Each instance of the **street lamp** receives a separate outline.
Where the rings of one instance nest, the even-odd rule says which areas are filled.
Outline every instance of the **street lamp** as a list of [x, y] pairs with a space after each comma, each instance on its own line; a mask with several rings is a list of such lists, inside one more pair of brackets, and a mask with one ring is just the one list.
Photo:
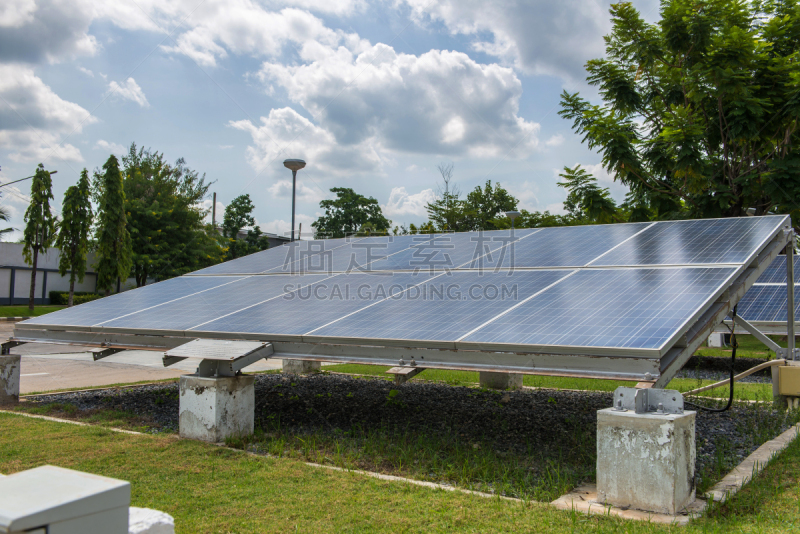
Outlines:
[[522, 214], [518, 211], [508, 211], [504, 214], [511, 220], [512, 224], [512, 231], [514, 228], [514, 220]]
[[295, 202], [296, 180], [296, 175], [297, 171], [305, 167], [305, 161], [298, 159], [288, 159], [283, 162], [285, 167], [292, 170], [293, 179], [292, 204], [291, 234], [291, 242], [295, 241], [294, 240], [295, 216]]

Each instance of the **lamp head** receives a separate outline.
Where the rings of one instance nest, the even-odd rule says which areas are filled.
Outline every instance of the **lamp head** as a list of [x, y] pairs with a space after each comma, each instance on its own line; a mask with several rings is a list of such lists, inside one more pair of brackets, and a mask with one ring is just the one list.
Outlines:
[[306, 164], [304, 160], [298, 159], [288, 159], [283, 162], [285, 167], [289, 168], [290, 170], [297, 171], [305, 167]]
[[522, 214], [518, 211], [509, 211], [504, 214], [510, 219], [513, 221], [519, 216]]

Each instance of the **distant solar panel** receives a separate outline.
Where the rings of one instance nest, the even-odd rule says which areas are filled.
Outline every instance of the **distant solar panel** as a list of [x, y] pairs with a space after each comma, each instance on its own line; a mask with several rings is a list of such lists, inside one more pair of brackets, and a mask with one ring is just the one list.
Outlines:
[[[555, 373], [590, 376], [670, 379], [704, 331], [722, 321], [732, 305], [725, 288], [752, 284], [748, 268], [754, 262], [762, 271], [789, 239], [790, 220], [786, 215], [713, 220], [677, 221], [447, 234], [357, 238], [307, 242], [279, 247], [169, 280], [17, 324], [18, 339], [162, 346], [166, 335], [173, 346], [183, 338], [250, 339], [273, 343], [276, 356], [395, 364], [416, 355], [428, 366]], [[80, 337], [88, 328], [92, 337]]]
[[[788, 319], [786, 255], [779, 255], [767, 268], [738, 303], [737, 314], [746, 320], [757, 325], [764, 322], [773, 323], [785, 323]], [[795, 298], [795, 320], [800, 319], [800, 302]], [[800, 283], [800, 272], [795, 268], [794, 273], [795, 283]]]

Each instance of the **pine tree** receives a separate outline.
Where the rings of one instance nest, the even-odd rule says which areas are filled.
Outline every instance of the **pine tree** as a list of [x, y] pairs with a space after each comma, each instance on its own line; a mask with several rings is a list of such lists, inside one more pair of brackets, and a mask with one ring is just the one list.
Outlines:
[[39, 250], [45, 252], [52, 243], [56, 230], [56, 217], [51, 213], [49, 201], [53, 199], [52, 188], [52, 183], [49, 172], [44, 169], [43, 165], [39, 164], [31, 185], [31, 201], [25, 213], [24, 218], [26, 225], [23, 238], [24, 242], [23, 255], [26, 262], [32, 266], [29, 300], [29, 310], [34, 311], [35, 284]]
[[87, 169], [83, 169], [78, 184], [68, 188], [65, 193], [62, 208], [62, 219], [55, 244], [61, 251], [59, 262], [59, 273], [63, 278], [69, 270], [70, 274], [70, 281], [68, 307], [73, 307], [73, 300], [75, 281], [83, 282], [85, 274], [90, 231], [93, 216], [90, 200], [90, 183]]
[[122, 176], [117, 158], [112, 154], [103, 166], [104, 174], [95, 173], [94, 179], [95, 193], [98, 205], [96, 238], [97, 242], [97, 285], [108, 297], [115, 282], [127, 279], [132, 266], [132, 250], [131, 237], [127, 227], [127, 217], [124, 209], [125, 199]]

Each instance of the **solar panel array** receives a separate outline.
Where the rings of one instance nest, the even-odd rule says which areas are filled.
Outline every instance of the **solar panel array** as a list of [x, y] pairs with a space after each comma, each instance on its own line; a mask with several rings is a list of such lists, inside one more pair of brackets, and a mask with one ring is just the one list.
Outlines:
[[[787, 322], [788, 315], [786, 255], [779, 255], [767, 268], [739, 302], [737, 309], [737, 314], [749, 322]], [[795, 296], [795, 319], [800, 318], [800, 303]], [[794, 273], [795, 284], [800, 283], [800, 272], [795, 268]]]
[[197, 272], [36, 318], [20, 324], [70, 327], [113, 328], [134, 333], [177, 331], [234, 337], [238, 334], [255, 334], [265, 341], [276, 336], [296, 336], [298, 340], [354, 340], [376, 345], [383, 341], [446, 341], [484, 350], [501, 349], [504, 344], [544, 347], [576, 347], [585, 354], [596, 348], [665, 349], [709, 306], [753, 257], [788, 223], [785, 215], [729, 219], [583, 226], [470, 233], [375, 237], [297, 242], [203, 269]]

